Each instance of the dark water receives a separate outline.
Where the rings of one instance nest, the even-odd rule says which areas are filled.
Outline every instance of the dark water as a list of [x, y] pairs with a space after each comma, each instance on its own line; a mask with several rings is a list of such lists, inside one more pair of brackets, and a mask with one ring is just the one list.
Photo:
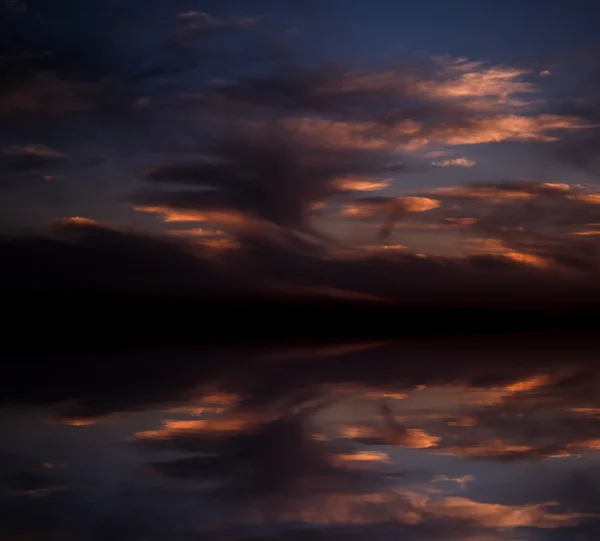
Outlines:
[[600, 368], [597, 344], [588, 338], [548, 335], [378, 343], [246, 346], [205, 350], [174, 350], [69, 356], [6, 356], [2, 385], [0, 495], [0, 540], [93, 539], [293, 539], [306, 538], [480, 541], [600, 540]]

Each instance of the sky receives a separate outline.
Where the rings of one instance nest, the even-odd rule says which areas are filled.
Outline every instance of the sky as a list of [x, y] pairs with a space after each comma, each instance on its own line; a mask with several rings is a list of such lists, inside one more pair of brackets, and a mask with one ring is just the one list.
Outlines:
[[[4, 252], [1, 284], [9, 289], [121, 291], [197, 295], [230, 289], [260, 294], [305, 286], [396, 300], [406, 294], [403, 284], [412, 279], [416, 296], [459, 289], [468, 302], [470, 283], [489, 293], [499, 281], [521, 303], [533, 288], [541, 300], [572, 295], [598, 298], [600, 214], [597, 149], [600, 116], [597, 32], [594, 25], [600, 10], [594, 1], [463, 2], [256, 1], [95, 2], [4, 0], [1, 6], [0, 161], [0, 251]], [[313, 269], [310, 279], [298, 269], [307, 265]]]
[[593, 0], [422, 0], [418, 2], [344, 0], [0, 0], [0, 296], [3, 318], [0, 349], [0, 540], [337, 541], [597, 541], [600, 530], [600, 417], [597, 325], [589, 330], [600, 305], [600, 41], [597, 30], [600, 5]]

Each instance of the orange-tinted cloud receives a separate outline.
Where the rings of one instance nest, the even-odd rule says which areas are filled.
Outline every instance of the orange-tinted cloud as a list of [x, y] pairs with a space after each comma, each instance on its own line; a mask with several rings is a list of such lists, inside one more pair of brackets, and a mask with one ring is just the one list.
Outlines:
[[600, 205], [600, 194], [594, 193], [596, 194], [578, 194], [568, 195], [567, 198], [571, 200], [587, 204], [594, 205]]
[[303, 118], [285, 119], [282, 126], [291, 134], [320, 143], [328, 147], [348, 149], [380, 149], [391, 144], [376, 134], [376, 124], [368, 122], [335, 121], [309, 117]]
[[96, 418], [65, 418], [59, 420], [62, 424], [79, 427], [80, 426], [89, 426], [97, 424], [100, 420]]
[[551, 513], [551, 508], [559, 504], [554, 502], [517, 506], [478, 502], [462, 497], [422, 498], [418, 497], [413, 499], [417, 508], [427, 514], [446, 519], [467, 521], [488, 528], [514, 529], [520, 527], [530, 527], [546, 529], [554, 529], [579, 524], [582, 519], [591, 515], [576, 513]]
[[165, 206], [149, 206], [137, 205], [133, 207], [136, 211], [156, 214], [160, 216], [162, 221], [166, 223], [187, 222], [212, 222], [226, 224], [242, 224], [246, 219], [243, 214], [234, 212], [212, 211], [199, 211], [180, 209], [176, 209]]
[[192, 434], [204, 434], [213, 435], [233, 433], [237, 433], [243, 430], [247, 430], [253, 426], [249, 419], [243, 418], [218, 417], [214, 419], [190, 420], [164, 420], [162, 429], [139, 432], [135, 434], [135, 440], [155, 440], [168, 439], [183, 435], [187, 433]]
[[475, 161], [464, 157], [459, 158], [449, 159], [437, 161], [432, 162], [433, 165], [439, 167], [449, 167], [453, 166], [464, 167], [472, 167], [477, 164]]
[[440, 207], [440, 202], [430, 198], [405, 196], [407, 197], [397, 197], [366, 199], [355, 201], [347, 205], [342, 211], [341, 216], [349, 218], [361, 218], [378, 217], [394, 211], [399, 211], [408, 213], [419, 212], [423, 212]]
[[389, 179], [380, 181], [368, 180], [358, 178], [354, 179], [350, 178], [342, 179], [334, 181], [334, 184], [337, 189], [352, 191], [376, 191], [387, 187], [391, 184]]
[[427, 449], [436, 446], [442, 438], [429, 434], [423, 430], [415, 428], [406, 428], [402, 426], [379, 427], [367, 425], [362, 426], [343, 426], [339, 427], [339, 432], [342, 437], [377, 444], [396, 445], [402, 447], [416, 449]]
[[353, 453], [343, 453], [337, 456], [343, 465], [345, 463], [364, 462], [369, 462], [390, 463], [390, 458], [386, 453], [377, 451], [358, 451]]
[[73, 217], [69, 217], [59, 218], [52, 221], [55, 225], [70, 226], [97, 226], [101, 224], [95, 220], [89, 218], [83, 217], [75, 216]]
[[489, 539], [484, 530], [511, 530], [524, 527], [544, 529], [557, 529], [580, 524], [584, 519], [596, 516], [592, 514], [553, 512], [553, 507], [559, 505], [554, 502], [546, 502], [538, 504], [512, 505], [479, 502], [465, 497], [436, 497], [413, 490], [400, 490], [359, 494], [333, 493], [326, 496], [327, 500], [319, 498], [294, 502], [294, 506], [279, 513], [276, 519], [280, 522], [294, 522], [299, 520], [310, 523], [321, 524], [361, 524], [392, 523], [408, 525], [417, 525], [432, 521], [441, 521], [480, 529], [474, 537], [469, 537], [467, 533], [461, 538], [470, 539]]
[[482, 62], [473, 61], [463, 58], [457, 59], [438, 59], [442, 72], [447, 78], [438, 82], [425, 82], [418, 87], [423, 91], [439, 98], [464, 98], [493, 97], [501, 99], [506, 99], [514, 95], [535, 93], [537, 89], [534, 84], [522, 79], [530, 72], [526, 70], [500, 66], [488, 67]]
[[467, 126], [435, 127], [428, 133], [423, 133], [423, 137], [417, 138], [413, 141], [413, 147], [422, 147], [431, 142], [438, 144], [455, 145], [470, 145], [509, 141], [527, 141], [548, 142], [557, 141], [557, 136], [547, 134], [552, 131], [561, 130], [578, 129], [584, 127], [578, 117], [567, 117], [549, 114], [535, 116], [500, 115], [475, 119], [471, 120]]

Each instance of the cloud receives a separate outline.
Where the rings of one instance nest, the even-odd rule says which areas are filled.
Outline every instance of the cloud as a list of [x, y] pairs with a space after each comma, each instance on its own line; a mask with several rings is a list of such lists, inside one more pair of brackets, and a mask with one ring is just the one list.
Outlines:
[[447, 79], [433, 83], [425, 83], [419, 88], [441, 98], [471, 97], [493, 97], [506, 99], [515, 95], [535, 93], [538, 89], [530, 82], [522, 80], [529, 72], [525, 70], [500, 66], [488, 67], [482, 62], [473, 62], [463, 58], [454, 59], [437, 59]]
[[100, 95], [100, 87], [90, 82], [73, 81], [60, 78], [50, 72], [43, 71], [38, 73], [32, 73], [12, 87], [3, 90], [0, 86], [0, 114], [7, 114], [13, 112], [44, 112], [48, 111], [56, 113], [64, 112], [83, 111], [91, 108]]
[[356, 199], [342, 210], [342, 215], [346, 217], [367, 218], [375, 216], [380, 216], [388, 214], [392, 212], [396, 212], [400, 215], [416, 212], [425, 212], [439, 207], [440, 203], [436, 200], [424, 197], [417, 197], [405, 196], [391, 197], [382, 196], [368, 198]]
[[213, 16], [207, 13], [192, 10], [178, 14], [178, 18], [184, 21], [184, 25], [179, 28], [175, 34], [175, 39], [184, 43], [196, 38], [250, 27], [256, 24], [260, 19], [256, 17], [237, 17], [221, 18]]
[[[5, 237], [0, 240], [0, 248], [7, 260], [2, 272], [4, 278], [13, 288], [45, 293], [68, 292], [119, 292], [131, 294], [140, 293], [167, 292], [191, 294], [200, 287], [201, 275], [210, 280], [211, 286], [220, 289], [219, 282], [226, 288], [232, 285], [216, 264], [207, 261], [201, 248], [193, 248], [189, 243], [179, 242], [175, 237], [146, 235], [99, 223], [90, 218], [63, 218], [53, 221], [48, 232], [35, 238], [15, 238]], [[116, 262], [118, 269], [117, 273], [110, 271]], [[39, 268], [44, 268], [44, 273], [40, 275]]]
[[[406, 106], [407, 112], [419, 115], [437, 115], [451, 119], [453, 114], [465, 114], [469, 111], [497, 111], [504, 105], [520, 105], [513, 97], [538, 91], [533, 84], [522, 80], [527, 71], [506, 67], [488, 67], [482, 62], [469, 62], [462, 59], [434, 59], [431, 63], [421, 64], [406, 62], [400, 66], [376, 71], [349, 69], [338, 66], [308, 69], [289, 69], [280, 73], [260, 78], [242, 78], [213, 85], [203, 97], [234, 102], [316, 113], [346, 114], [348, 119], [363, 116], [369, 110], [376, 113], [388, 113], [398, 106]], [[438, 104], [437, 112], [433, 106], [434, 102]]]
[[309, 221], [309, 212], [315, 204], [336, 194], [364, 190], [365, 186], [349, 179], [370, 177], [369, 182], [384, 183], [385, 177], [377, 181], [377, 176], [386, 174], [386, 167], [395, 164], [390, 155], [377, 146], [365, 145], [354, 140], [346, 131], [339, 133], [335, 124], [331, 133], [321, 121], [316, 124], [302, 120], [291, 123], [285, 121], [240, 128], [236, 134], [217, 139], [210, 145], [211, 157], [204, 161], [168, 164], [151, 169], [146, 179], [153, 184], [193, 186], [195, 191], [170, 191], [148, 190], [132, 197], [133, 202], [139, 207], [169, 208], [178, 211], [206, 213], [211, 211], [237, 213], [289, 229], [316, 234]]
[[[473, 236], [480, 237], [484, 231], [499, 245], [494, 249], [484, 244], [470, 255], [453, 257], [421, 256], [410, 251], [354, 249], [347, 252], [336, 247], [314, 245], [298, 237], [295, 244], [277, 230], [253, 229], [241, 221], [238, 229], [221, 228], [225, 235], [209, 239], [196, 235], [173, 234], [151, 235], [95, 222], [89, 218], [67, 218], [54, 221], [46, 233], [2, 238], [0, 247], [5, 263], [1, 271], [4, 285], [7, 289], [55, 294], [71, 291], [95, 293], [100, 292], [201, 297], [206, 296], [216, 299], [258, 294], [278, 298], [298, 298], [304, 296], [329, 302], [365, 302], [375, 299], [442, 306], [477, 305], [488, 308], [503, 305], [515, 307], [525, 303], [544, 308], [570, 290], [571, 295], [560, 302], [575, 306], [585, 300], [578, 292], [588, 291], [588, 302], [592, 304], [596, 290], [594, 280], [597, 264], [593, 236], [565, 236], [558, 240], [537, 235], [530, 231], [513, 231], [507, 236], [499, 225], [494, 229], [493, 214], [487, 218], [491, 225], [473, 231]], [[372, 215], [383, 221], [389, 212], [428, 214], [440, 210], [438, 201], [425, 198], [377, 198], [357, 202]], [[167, 214], [170, 224], [180, 220], [230, 219], [230, 214]], [[491, 286], [500, 283], [513, 293], [509, 302]], [[225, 251], [202, 243], [206, 240], [223, 240], [230, 248]], [[589, 277], [564, 274], [560, 268], [581, 270]], [[37, 275], [40, 268], [46, 269], [43, 275]], [[463, 227], [474, 228], [471, 221]], [[549, 263], [538, 265], [538, 259]], [[338, 292], [335, 297], [326, 292]], [[338, 294], [344, 292], [344, 301]]]
[[64, 163], [67, 160], [65, 155], [45, 145], [37, 144], [22, 146], [13, 145], [2, 148], [3, 158], [3, 167], [15, 170], [29, 170], [42, 167], [49, 167]]
[[347, 179], [341, 179], [335, 182], [336, 186], [343, 191], [376, 191], [388, 187], [390, 184], [390, 180], [386, 179], [381, 181], [371, 181], [364, 179], [357, 178], [359, 179], [345, 178]]
[[475, 118], [466, 120], [463, 125], [433, 127], [416, 134], [410, 146], [414, 148], [422, 148], [430, 142], [454, 146], [459, 145], [469, 145], [500, 142], [505, 141], [526, 141], [549, 142], [557, 141], [559, 137], [547, 133], [559, 130], [568, 130], [579, 129], [584, 127], [578, 117], [571, 117], [548, 114], [534, 116], [498, 115], [481, 118]]
[[341, 217], [362, 219], [379, 218], [384, 220], [379, 233], [380, 239], [387, 239], [397, 223], [403, 220], [412, 213], [418, 213], [430, 211], [439, 207], [441, 202], [427, 197], [401, 196], [394, 197], [388, 196], [376, 197], [356, 199], [351, 203], [347, 204], [341, 213]]
[[432, 164], [438, 167], [447, 167], [452, 166], [467, 167], [471, 167], [477, 164], [475, 161], [464, 157], [462, 158], [456, 158], [432, 162]]
[[197, 104], [224, 109], [236, 107], [238, 114], [258, 108], [274, 112], [283, 118], [291, 113], [311, 115], [300, 122], [315, 128], [329, 121], [332, 129], [339, 131], [351, 129], [355, 137], [371, 131], [368, 143], [373, 146], [397, 144], [404, 150], [413, 152], [433, 144], [455, 145], [480, 144], [505, 141], [531, 141], [550, 142], [558, 140], [555, 131], [585, 128], [585, 122], [576, 115], [561, 115], [550, 112], [526, 115], [522, 110], [525, 104], [513, 97], [523, 94], [531, 94], [539, 90], [532, 84], [521, 80], [527, 71], [503, 67], [487, 67], [482, 63], [463, 60], [439, 59], [429, 65], [406, 64], [396, 68], [374, 72], [362, 72], [339, 67], [290, 71], [263, 77], [216, 82], [194, 98]]

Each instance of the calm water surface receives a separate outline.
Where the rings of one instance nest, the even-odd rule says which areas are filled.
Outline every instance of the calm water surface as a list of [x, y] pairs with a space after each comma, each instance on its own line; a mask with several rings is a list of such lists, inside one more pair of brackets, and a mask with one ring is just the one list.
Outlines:
[[547, 336], [360, 344], [290, 345], [92, 355], [6, 357], [0, 418], [0, 539], [260, 539], [309, 538], [477, 541], [600, 540], [600, 406], [598, 349], [592, 341]]

